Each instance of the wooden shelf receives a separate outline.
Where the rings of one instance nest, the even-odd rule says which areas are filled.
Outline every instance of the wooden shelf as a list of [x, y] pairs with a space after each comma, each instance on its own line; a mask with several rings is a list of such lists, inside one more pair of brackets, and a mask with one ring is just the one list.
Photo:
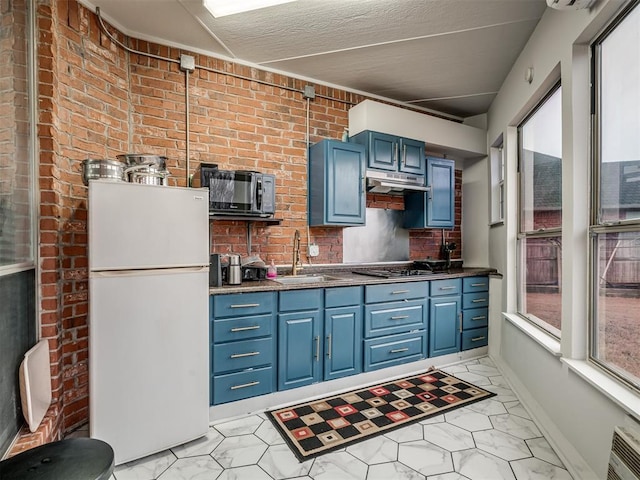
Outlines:
[[222, 221], [220, 220], [228, 221], [243, 221], [253, 223], [260, 223], [268, 225], [278, 225], [282, 223], [282, 219], [267, 217], [241, 216], [221, 215], [211, 214], [213, 215], [209, 215], [209, 221]]

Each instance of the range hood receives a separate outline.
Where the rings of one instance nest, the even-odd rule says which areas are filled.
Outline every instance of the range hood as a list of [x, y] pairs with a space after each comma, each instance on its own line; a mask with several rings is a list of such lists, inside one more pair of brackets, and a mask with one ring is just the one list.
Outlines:
[[404, 173], [368, 169], [366, 172], [367, 186], [367, 191], [373, 193], [398, 194], [402, 194], [405, 190], [429, 192], [429, 187], [425, 186], [425, 180], [424, 176]]

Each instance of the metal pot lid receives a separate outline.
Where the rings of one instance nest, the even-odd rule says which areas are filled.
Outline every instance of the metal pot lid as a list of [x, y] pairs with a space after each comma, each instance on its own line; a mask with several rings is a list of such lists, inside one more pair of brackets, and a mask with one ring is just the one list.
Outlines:
[[164, 169], [166, 167], [166, 163], [167, 157], [158, 155], [148, 154], [122, 154], [117, 156], [117, 158], [122, 161], [131, 166], [134, 165], [157, 165], [160, 169]]

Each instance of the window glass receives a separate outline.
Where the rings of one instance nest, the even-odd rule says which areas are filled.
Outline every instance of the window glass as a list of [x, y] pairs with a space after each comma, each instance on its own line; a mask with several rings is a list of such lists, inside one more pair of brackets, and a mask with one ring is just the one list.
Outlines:
[[519, 215], [518, 262], [519, 271], [518, 300], [518, 313], [555, 336], [560, 338], [561, 324], [561, 271], [562, 247], [561, 236], [562, 214], [562, 133], [561, 88], [558, 84], [518, 128], [519, 140]]
[[562, 134], [561, 117], [561, 90], [559, 86], [554, 92], [520, 127], [520, 171], [521, 181], [520, 226], [521, 232], [533, 232], [541, 229], [560, 228], [562, 220], [562, 175], [561, 165], [562, 147], [561, 138]]
[[501, 138], [499, 144], [500, 145], [491, 147], [490, 153], [491, 201], [491, 223], [496, 223], [504, 221], [504, 150]]
[[640, 323], [638, 315], [640, 308], [640, 31], [640, 9], [637, 1], [630, 5], [603, 35], [592, 45], [595, 64], [593, 87], [595, 92], [597, 148], [594, 153], [594, 200], [591, 230], [593, 240], [591, 253], [592, 271], [591, 359], [628, 384], [640, 390]]
[[602, 222], [614, 222], [619, 220], [640, 219], [640, 134], [640, 36], [640, 9], [636, 8], [612, 31], [600, 45], [600, 142], [601, 146], [600, 157], [600, 213]]
[[3, 60], [0, 72], [0, 81], [3, 86], [0, 91], [0, 267], [33, 261], [32, 232], [32, 178], [30, 142], [29, 91], [27, 34], [28, 30], [27, 12], [23, 2], [14, 2], [1, 14], [7, 16], [7, 20], [0, 43], [0, 56]]

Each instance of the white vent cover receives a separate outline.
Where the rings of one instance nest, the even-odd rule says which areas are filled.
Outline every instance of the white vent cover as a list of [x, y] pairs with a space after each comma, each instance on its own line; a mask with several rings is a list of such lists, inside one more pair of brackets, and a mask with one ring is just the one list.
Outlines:
[[576, 10], [583, 9], [591, 7], [595, 0], [547, 0], [547, 5], [552, 8], [562, 10]]
[[615, 427], [612, 442], [612, 447], [608, 469], [607, 480], [640, 480], [640, 430], [634, 427], [631, 423], [627, 421], [628, 425]]

